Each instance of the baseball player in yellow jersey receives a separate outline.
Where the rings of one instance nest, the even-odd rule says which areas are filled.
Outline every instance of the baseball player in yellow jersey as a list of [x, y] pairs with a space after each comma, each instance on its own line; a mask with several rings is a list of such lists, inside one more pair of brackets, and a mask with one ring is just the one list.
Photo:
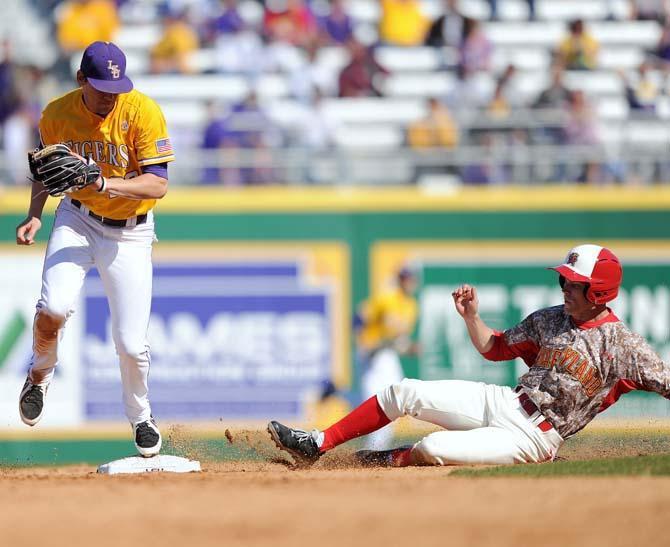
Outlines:
[[[28, 425], [34, 425], [42, 418], [46, 393], [58, 362], [57, 349], [62, 329], [72, 312], [88, 270], [95, 265], [103, 283], [110, 308], [113, 339], [119, 356], [125, 412], [133, 428], [134, 440], [139, 453], [147, 457], [160, 453], [161, 436], [152, 416], [148, 397], [149, 347], [146, 338], [151, 305], [152, 277], [151, 251], [154, 238], [153, 205], [167, 192], [167, 165], [174, 157], [162, 112], [153, 100], [137, 91], [125, 73], [126, 59], [122, 51], [113, 43], [93, 42], [84, 52], [77, 78], [79, 88], [49, 103], [43, 112], [39, 126], [42, 145], [64, 143], [81, 156], [89, 158], [100, 166], [102, 175], [94, 184], [67, 194], [59, 204], [46, 252], [41, 291], [34, 322], [33, 360], [19, 403], [21, 419]], [[17, 245], [31, 245], [41, 225], [41, 215], [48, 195], [41, 184], [33, 183], [28, 216], [16, 229]]]
[[[418, 347], [410, 338], [417, 320], [418, 306], [414, 295], [417, 284], [416, 275], [406, 267], [397, 272], [397, 287], [390, 291], [380, 293], [364, 303], [356, 317], [355, 327], [357, 332], [357, 357], [362, 369], [361, 386], [363, 397], [367, 399], [389, 385], [400, 382], [404, 377], [400, 356], [416, 353]], [[379, 448], [389, 443], [394, 433], [390, 427], [386, 427], [366, 437], [366, 445], [371, 448]]]

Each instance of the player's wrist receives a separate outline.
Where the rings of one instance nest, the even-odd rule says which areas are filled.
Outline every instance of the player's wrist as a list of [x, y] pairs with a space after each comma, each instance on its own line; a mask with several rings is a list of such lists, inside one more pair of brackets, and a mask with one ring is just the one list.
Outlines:
[[105, 192], [105, 191], [107, 184], [105, 177], [101, 175], [99, 179], [98, 180], [98, 185], [97, 192], [101, 193]]

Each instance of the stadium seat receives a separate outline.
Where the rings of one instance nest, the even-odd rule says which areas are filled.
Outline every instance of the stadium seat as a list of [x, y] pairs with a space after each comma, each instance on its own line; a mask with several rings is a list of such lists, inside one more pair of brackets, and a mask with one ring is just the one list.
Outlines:
[[[376, 59], [382, 66], [391, 71], [431, 71], [440, 70], [445, 58], [444, 50], [435, 48], [423, 47], [402, 48], [400, 47], [380, 47], [375, 51]], [[453, 58], [453, 52], [450, 58]]]
[[343, 149], [376, 150], [383, 149], [392, 150], [402, 146], [404, 139], [404, 133], [400, 128], [394, 125], [387, 124], [385, 125], [365, 125], [345, 126], [337, 129], [334, 138], [336, 145]]
[[424, 73], [395, 73], [387, 77], [384, 83], [384, 90], [386, 94], [392, 97], [426, 97], [435, 96], [440, 97], [448, 94], [453, 89], [456, 77], [452, 72], [426, 72]]
[[323, 101], [323, 106], [326, 113], [334, 119], [342, 123], [388, 123], [405, 124], [420, 118], [426, 114], [425, 100], [416, 99], [351, 98], [349, 99], [327, 99]]
[[121, 27], [115, 38], [115, 42], [126, 54], [138, 50], [147, 52], [153, 45], [157, 43], [161, 35], [161, 26], [157, 23], [151, 23], [140, 25], [126, 25]]

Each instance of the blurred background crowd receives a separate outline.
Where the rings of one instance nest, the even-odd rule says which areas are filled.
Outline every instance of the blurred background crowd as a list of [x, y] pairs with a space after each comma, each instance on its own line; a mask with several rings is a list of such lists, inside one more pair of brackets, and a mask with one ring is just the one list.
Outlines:
[[0, 185], [27, 185], [25, 153], [37, 143], [36, 130], [41, 110], [49, 100], [73, 87], [82, 50], [93, 40], [114, 41], [128, 54], [128, 73], [138, 89], [157, 100], [164, 110], [178, 159], [169, 173], [172, 183], [221, 185], [322, 184], [422, 185], [448, 188], [466, 185], [545, 184], [656, 184], [670, 181], [670, 125], [670, 21], [668, 0], [116, 0], [4, 0], [0, 32]]

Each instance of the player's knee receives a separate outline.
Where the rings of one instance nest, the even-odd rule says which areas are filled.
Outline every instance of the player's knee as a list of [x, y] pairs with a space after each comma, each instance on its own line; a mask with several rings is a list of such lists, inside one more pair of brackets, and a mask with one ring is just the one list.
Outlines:
[[417, 465], [446, 465], [447, 463], [444, 457], [444, 440], [440, 434], [445, 432], [436, 432], [425, 437], [415, 445], [412, 451], [412, 460]]
[[414, 416], [418, 413], [417, 405], [420, 398], [419, 394], [422, 381], [420, 380], [406, 378], [399, 383], [392, 386], [399, 405], [399, 407], [404, 415], [410, 415]]
[[59, 329], [62, 328], [66, 320], [65, 314], [57, 313], [59, 312], [44, 309], [40, 309], [36, 314], [34, 326], [36, 332], [45, 337], [56, 337]]
[[419, 388], [422, 382], [419, 380], [409, 379], [405, 379], [400, 382], [391, 385], [386, 388], [377, 396], [381, 407], [388, 417], [392, 420], [404, 415], [409, 415], [416, 416], [418, 412]]
[[124, 337], [122, 335], [116, 343], [116, 349], [120, 358], [132, 361], [140, 361], [144, 359], [149, 350], [148, 346], [144, 340], [137, 340], [130, 337]]

